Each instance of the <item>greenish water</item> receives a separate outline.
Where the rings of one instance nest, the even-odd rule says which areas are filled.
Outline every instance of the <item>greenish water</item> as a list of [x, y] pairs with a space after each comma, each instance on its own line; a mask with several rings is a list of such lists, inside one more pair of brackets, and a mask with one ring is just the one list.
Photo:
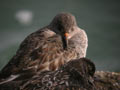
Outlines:
[[[87, 55], [87, 57], [94, 61], [98, 70], [115, 71], [120, 71], [120, 20], [120, 0], [0, 0], [0, 69], [6, 64], [15, 53], [19, 45], [24, 39], [26, 36], [44, 26], [50, 23], [50, 22], [55, 15], [60, 12], [68, 12], [72, 13], [76, 17], [79, 27], [80, 27], [85, 30], [88, 36], [89, 41], [89, 45]], [[16, 14], [21, 11], [28, 11], [33, 14], [32, 15], [31, 23], [27, 24], [23, 23], [20, 23], [16, 18]]]

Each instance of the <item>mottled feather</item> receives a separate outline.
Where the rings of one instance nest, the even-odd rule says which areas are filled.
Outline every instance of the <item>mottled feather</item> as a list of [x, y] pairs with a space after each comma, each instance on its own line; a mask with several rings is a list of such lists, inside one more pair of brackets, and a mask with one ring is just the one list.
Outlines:
[[[0, 78], [6, 78], [10, 76], [11, 75], [16, 75], [22, 73], [23, 73], [27, 70], [28, 71], [33, 71], [38, 72], [36, 71], [53, 70], [57, 70], [60, 66], [69, 61], [73, 59], [81, 58], [86, 56], [87, 45], [88, 43], [87, 36], [85, 32], [77, 26], [74, 16], [68, 13], [62, 13], [57, 15], [56, 15], [52, 22], [47, 26], [33, 33], [26, 37], [26, 38], [21, 44], [19, 48], [16, 53], [6, 66], [4, 67], [0, 73]], [[61, 38], [64, 34], [66, 32], [70, 34], [68, 38], [68, 46], [66, 51], [63, 46], [63, 42]]]

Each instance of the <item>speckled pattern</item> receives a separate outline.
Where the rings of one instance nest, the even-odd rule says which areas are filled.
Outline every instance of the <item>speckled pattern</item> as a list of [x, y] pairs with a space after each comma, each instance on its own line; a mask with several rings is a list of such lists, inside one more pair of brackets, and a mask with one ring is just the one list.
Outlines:
[[93, 83], [93, 82], [92, 78], [95, 71], [95, 67], [94, 65], [89, 59], [81, 58], [82, 59], [74, 60], [69, 62], [63, 66], [58, 70], [53, 72], [46, 72], [46, 75], [45, 73], [38, 74], [32, 78], [32, 79], [22, 85], [21, 90], [23, 89], [24, 90], [84, 90], [88, 89], [90, 90], [94, 90]]
[[[87, 45], [88, 41], [87, 42], [87, 37], [86, 33], [77, 26], [76, 21], [74, 16], [69, 13], [61, 13], [55, 16], [55, 17], [49, 25], [33, 33], [26, 37], [26, 38], [21, 44], [18, 50], [11, 60], [10, 61], [2, 70], [0, 73], [0, 78], [4, 78], [8, 77], [13, 74], [15, 75], [24, 72], [29, 71], [27, 70], [38, 72], [36, 71], [53, 70], [57, 70], [60, 66], [69, 61], [73, 59], [81, 58], [86, 56]], [[64, 40], [64, 34], [66, 33], [70, 34], [69, 35], [69, 37]], [[63, 48], [66, 47], [67, 49], [67, 50]], [[65, 43], [67, 43], [67, 47], [66, 45]]]
[[[16, 78], [16, 79], [6, 83], [0, 84], [0, 90], [120, 90], [120, 73], [111, 72], [97, 71], [95, 73], [95, 66], [93, 62], [86, 58], [80, 58], [82, 59], [72, 60], [70, 61], [65, 64], [58, 69], [59, 70], [53, 71], [47, 71], [34, 73], [34, 75], [32, 76], [29, 74], [33, 72], [27, 73], [23, 73], [25, 74], [20, 76], [22, 77]], [[29, 79], [27, 78], [30, 77]]]
[[[1, 85], [0, 86], [1, 87], [0, 89], [3, 90], [9, 90], [7, 89], [12, 90], [89, 90], [87, 89], [91, 90], [95, 90], [94, 84], [93, 81], [94, 81], [92, 77], [93, 77], [95, 71], [95, 67], [94, 65], [89, 59], [85, 58], [82, 58], [80, 59], [70, 61], [62, 66], [57, 70], [55, 71], [51, 71], [37, 72], [34, 76], [27, 80], [26, 80], [24, 76], [23, 78], [25, 79], [19, 78], [17, 79], [3, 84]], [[28, 74], [27, 74], [28, 76], [30, 75]]]

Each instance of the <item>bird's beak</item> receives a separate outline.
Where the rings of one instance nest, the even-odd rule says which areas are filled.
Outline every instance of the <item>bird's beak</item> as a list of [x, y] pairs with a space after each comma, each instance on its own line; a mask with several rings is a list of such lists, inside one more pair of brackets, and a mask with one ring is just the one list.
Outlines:
[[67, 33], [65, 33], [62, 37], [63, 45], [63, 49], [67, 50], [68, 44], [68, 38], [69, 34]]

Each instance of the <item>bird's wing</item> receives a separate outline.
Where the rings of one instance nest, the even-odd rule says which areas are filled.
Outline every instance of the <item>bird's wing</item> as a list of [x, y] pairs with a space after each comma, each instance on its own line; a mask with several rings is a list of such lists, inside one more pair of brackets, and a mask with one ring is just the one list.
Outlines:
[[18, 72], [23, 68], [24, 68], [25, 64], [25, 62], [29, 61], [30, 57], [29, 59], [30, 54], [35, 50], [33, 49], [36, 49], [42, 45], [41, 42], [44, 42], [44, 38], [45, 39], [47, 35], [46, 36], [45, 31], [49, 30], [45, 28], [44, 27], [42, 31], [42, 29], [37, 31], [38, 32], [35, 32], [26, 37], [24, 41], [21, 43], [19, 48], [16, 53], [11, 59], [8, 63], [0, 72], [0, 78], [5, 77], [3, 78], [7, 77], [12, 74], [16, 74]]
[[[23, 42], [20, 46], [20, 48], [17, 52], [17, 53], [8, 64], [4, 69], [3, 67], [2, 73], [1, 71], [0, 78], [1, 76], [5, 77], [10, 76], [8, 75], [19, 73], [29, 69], [32, 69], [34, 71], [39, 70], [43, 71], [44, 70], [54, 70], [58, 69], [61, 65], [68, 61], [77, 57], [77, 55], [74, 49], [75, 48], [70, 48], [69, 46], [69, 49], [67, 51], [63, 50], [61, 38], [58, 36], [57, 35], [49, 38], [42, 38], [41, 36], [37, 37], [39, 36], [34, 36], [34, 33], [33, 36], [29, 37], [29, 36]], [[7, 72], [9, 73], [6, 73]]]
[[[35, 74], [35, 75], [26, 82], [21, 85], [22, 90], [34, 90], [32, 89], [37, 90], [96, 90], [92, 88], [94, 88], [93, 80], [92, 78], [95, 72], [95, 66], [93, 62], [86, 58], [82, 58], [80, 59], [76, 59], [69, 62], [63, 65], [62, 67], [55, 71], [43, 72]], [[92, 72], [92, 74], [89, 73]]]
[[76, 52], [75, 52], [74, 48], [70, 47], [68, 47], [68, 50], [63, 50], [62, 42], [60, 37], [58, 36], [54, 36], [52, 37], [47, 39], [43, 42], [40, 43], [43, 45], [33, 51], [32, 52], [30, 55], [31, 60], [30, 62], [28, 61], [26, 65], [27, 65], [27, 69], [28, 67], [31, 68], [33, 67], [38, 69], [39, 70], [55, 70], [57, 69], [62, 65], [72, 59], [76, 58], [77, 56]]

